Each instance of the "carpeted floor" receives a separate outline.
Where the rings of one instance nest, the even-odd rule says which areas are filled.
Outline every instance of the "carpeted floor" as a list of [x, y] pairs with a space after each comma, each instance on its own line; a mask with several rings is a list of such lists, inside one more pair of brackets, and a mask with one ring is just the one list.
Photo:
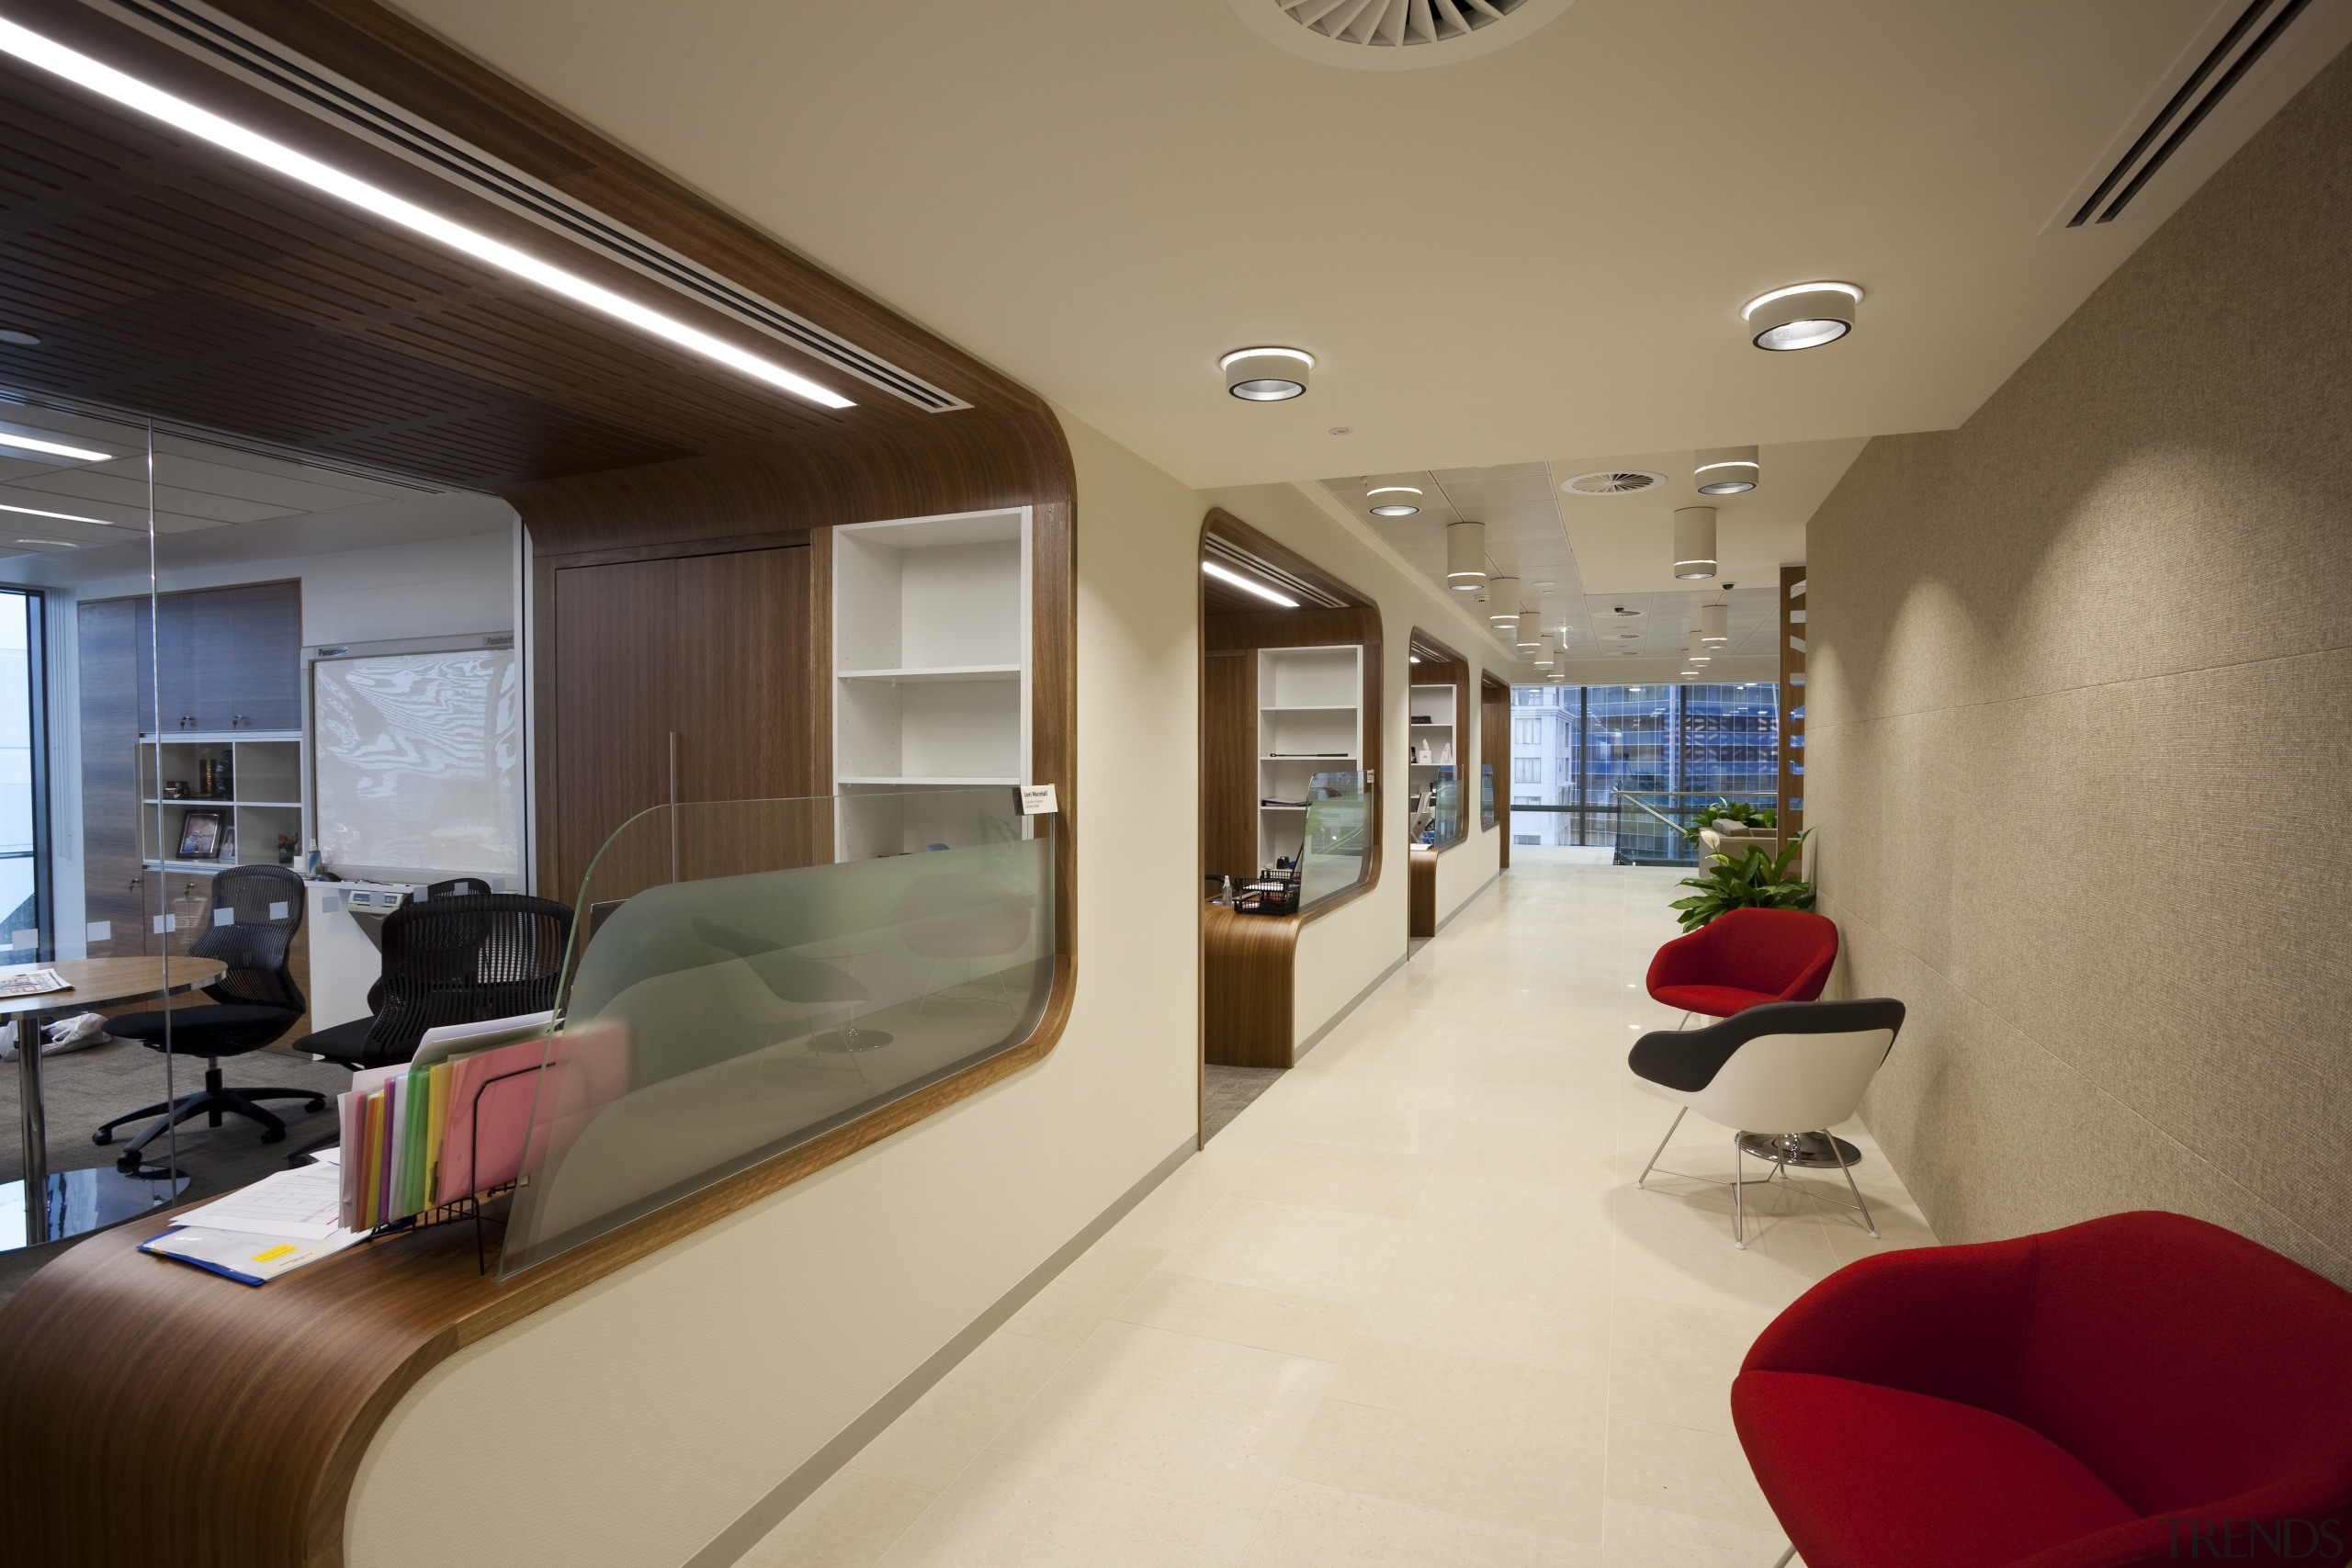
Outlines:
[[1205, 1068], [1204, 1111], [1204, 1139], [1211, 1139], [1277, 1080], [1284, 1069], [1243, 1067], [1209, 1065]]
[[[306, 1114], [301, 1100], [267, 1102], [288, 1125], [287, 1139], [277, 1145], [262, 1144], [258, 1126], [230, 1116], [219, 1129], [205, 1126], [201, 1118], [178, 1129], [177, 1167], [193, 1177], [187, 1199], [217, 1195], [282, 1168], [285, 1155], [328, 1133], [334, 1127], [334, 1096], [349, 1087], [348, 1070], [281, 1050], [268, 1049], [222, 1060], [224, 1077], [229, 1086], [314, 1088], [328, 1100], [325, 1111]], [[101, 1122], [164, 1099], [164, 1061], [159, 1054], [134, 1043], [118, 1043], [42, 1060], [50, 1168], [56, 1170], [111, 1166], [120, 1146], [141, 1129], [124, 1128], [114, 1146], [95, 1145], [89, 1135]], [[18, 1063], [0, 1061], [0, 1182], [20, 1179]], [[0, 1254], [0, 1302], [5, 1300], [40, 1268], [72, 1245], [61, 1244]], [[182, 1095], [202, 1087], [204, 1060], [182, 1057], [174, 1065], [175, 1084]], [[152, 1158], [160, 1158], [164, 1138], [149, 1145]]]

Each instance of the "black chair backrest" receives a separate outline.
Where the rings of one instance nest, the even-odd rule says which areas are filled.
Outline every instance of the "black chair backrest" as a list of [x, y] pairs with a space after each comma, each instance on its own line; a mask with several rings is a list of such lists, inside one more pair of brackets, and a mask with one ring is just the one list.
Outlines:
[[188, 948], [191, 956], [216, 960], [229, 966], [226, 975], [203, 989], [217, 1003], [279, 1008], [287, 1011], [289, 1022], [306, 1010], [308, 1002], [288, 966], [293, 940], [303, 921], [305, 893], [301, 878], [288, 868], [273, 865], [239, 865], [222, 869], [213, 876], [208, 921]]
[[443, 1025], [474, 1022], [545, 1010], [553, 1007], [573, 914], [560, 903], [520, 894], [483, 892], [407, 901], [386, 919], [381, 931], [383, 974], [379, 1009], [362, 1051], [366, 1066], [384, 1066], [410, 1059], [426, 1031]]

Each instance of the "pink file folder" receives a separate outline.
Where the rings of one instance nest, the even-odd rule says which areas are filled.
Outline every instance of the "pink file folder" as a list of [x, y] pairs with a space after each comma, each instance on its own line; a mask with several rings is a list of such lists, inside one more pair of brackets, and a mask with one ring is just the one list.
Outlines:
[[628, 1076], [625, 1030], [617, 1024], [589, 1024], [550, 1038], [509, 1045], [454, 1061], [435, 1201], [442, 1205], [517, 1179], [537, 1123], [538, 1146], [530, 1155], [536, 1167], [548, 1164], [551, 1143], [562, 1143], [598, 1111], [626, 1092]]

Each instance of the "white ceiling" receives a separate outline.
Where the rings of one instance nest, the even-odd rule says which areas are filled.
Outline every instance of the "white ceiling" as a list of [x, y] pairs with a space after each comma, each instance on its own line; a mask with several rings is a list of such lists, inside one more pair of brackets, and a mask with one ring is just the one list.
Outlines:
[[[2203, 29], [2243, 0], [1582, 0], [1493, 51], [1422, 70], [1343, 70], [1274, 45], [1221, 0], [748, 5], [742, 0], [405, 0], [420, 20], [1198, 487], [1523, 463], [1557, 452], [1677, 452], [1708, 445], [1820, 443], [1959, 423], [2342, 38], [2346, 6], [2323, 1], [2120, 221], [2069, 231], [2051, 220], [2135, 125]], [[1763, 288], [1826, 276], [1867, 288], [1861, 327], [1846, 342], [1804, 354], [1762, 355], [1746, 344], [1736, 309]], [[1252, 343], [1299, 344], [1321, 356], [1310, 395], [1287, 404], [1249, 405], [1222, 395], [1217, 355]]]

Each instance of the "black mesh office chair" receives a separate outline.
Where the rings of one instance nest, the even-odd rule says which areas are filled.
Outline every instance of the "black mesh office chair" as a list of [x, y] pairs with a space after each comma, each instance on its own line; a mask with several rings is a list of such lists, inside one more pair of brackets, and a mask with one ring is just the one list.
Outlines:
[[208, 922], [189, 947], [190, 957], [224, 963], [228, 972], [203, 990], [213, 1003], [133, 1013], [109, 1021], [107, 1032], [162, 1051], [168, 1044], [175, 1055], [203, 1056], [208, 1062], [202, 1091], [126, 1113], [103, 1124], [92, 1136], [101, 1145], [112, 1144], [116, 1128], [146, 1117], [159, 1118], [125, 1148], [118, 1163], [127, 1169], [138, 1168], [144, 1146], [173, 1125], [203, 1114], [210, 1127], [222, 1126], [224, 1113], [234, 1113], [261, 1124], [266, 1144], [282, 1140], [286, 1123], [257, 1102], [266, 1100], [301, 1100], [310, 1112], [324, 1109], [325, 1098], [313, 1089], [224, 1087], [220, 1059], [264, 1048], [284, 1035], [306, 1010], [307, 1002], [288, 967], [291, 943], [304, 919], [304, 887], [298, 874], [281, 866], [257, 865], [226, 867], [213, 877]]
[[382, 926], [382, 977], [369, 996], [374, 1016], [328, 1028], [297, 1041], [295, 1047], [357, 1070], [408, 1061], [429, 1029], [547, 1010], [553, 1006], [571, 926], [572, 911], [560, 903], [519, 894], [466, 893], [445, 896], [428, 890], [429, 897], [403, 903]]

